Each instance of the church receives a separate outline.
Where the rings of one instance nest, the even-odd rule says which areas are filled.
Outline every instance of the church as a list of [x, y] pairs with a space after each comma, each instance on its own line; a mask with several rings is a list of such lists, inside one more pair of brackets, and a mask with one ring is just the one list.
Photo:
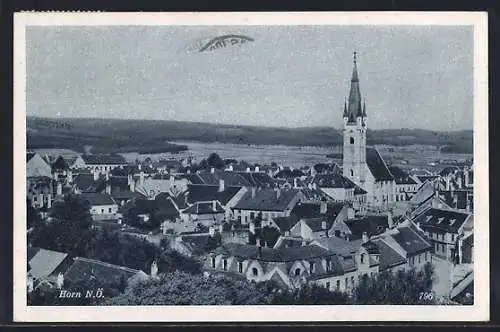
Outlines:
[[354, 62], [349, 95], [348, 100], [344, 102], [343, 121], [343, 175], [365, 190], [367, 193], [366, 201], [368, 206], [386, 207], [395, 201], [395, 180], [382, 157], [375, 147], [367, 147], [366, 143], [367, 123], [367, 116], [366, 105], [364, 101], [361, 97], [357, 65], [356, 52], [354, 52]]

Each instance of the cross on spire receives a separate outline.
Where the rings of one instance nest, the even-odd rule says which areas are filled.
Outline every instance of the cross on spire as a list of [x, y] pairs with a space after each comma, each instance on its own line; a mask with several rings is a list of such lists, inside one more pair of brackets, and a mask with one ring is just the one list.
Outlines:
[[355, 50], [353, 53], [353, 60], [354, 64], [356, 64], [357, 58], [357, 53]]

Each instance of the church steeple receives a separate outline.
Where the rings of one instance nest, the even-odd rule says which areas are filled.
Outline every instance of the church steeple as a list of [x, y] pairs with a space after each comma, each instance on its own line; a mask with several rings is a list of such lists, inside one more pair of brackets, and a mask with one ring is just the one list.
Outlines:
[[356, 123], [356, 119], [359, 117], [363, 117], [363, 110], [361, 102], [361, 95], [359, 85], [359, 79], [357, 67], [357, 53], [353, 51], [353, 70], [351, 79], [351, 83], [349, 97], [348, 99], [347, 116], [345, 114], [343, 118], [347, 118], [347, 123]]

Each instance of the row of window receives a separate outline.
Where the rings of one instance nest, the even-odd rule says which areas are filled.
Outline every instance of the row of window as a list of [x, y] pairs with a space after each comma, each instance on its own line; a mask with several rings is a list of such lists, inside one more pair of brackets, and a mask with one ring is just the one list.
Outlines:
[[410, 261], [410, 265], [415, 265], [416, 263], [421, 264], [423, 259], [423, 262], [425, 262], [429, 260], [430, 254], [429, 252], [425, 252], [425, 254], [420, 254], [416, 256], [411, 257]]
[[[344, 280], [344, 289], [346, 290], [350, 288], [354, 288], [355, 286], [355, 277], [353, 276], [349, 277], [351, 278], [346, 277]], [[336, 291], [340, 291], [341, 284], [341, 280], [340, 279], [335, 281], [335, 289]], [[331, 290], [331, 284], [330, 282], [326, 282], [325, 285], [327, 289]], [[374, 277], [374, 273], [372, 272], [370, 272], [370, 277], [372, 278]], [[359, 274], [358, 279], [361, 279], [361, 275], [360, 276]], [[368, 276], [369, 275], [365, 273], [364, 276]], [[350, 280], [350, 284], [349, 282]]]

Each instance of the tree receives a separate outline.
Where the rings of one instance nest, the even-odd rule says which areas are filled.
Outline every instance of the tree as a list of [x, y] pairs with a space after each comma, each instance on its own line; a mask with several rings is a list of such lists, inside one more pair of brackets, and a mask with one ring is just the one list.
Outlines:
[[347, 294], [336, 291], [329, 291], [326, 287], [314, 284], [306, 284], [299, 289], [293, 290], [286, 290], [275, 293], [272, 304], [283, 305], [323, 305], [346, 304], [350, 304], [350, 300]]
[[200, 275], [193, 275], [183, 272], [177, 271], [161, 276], [158, 280], [152, 279], [131, 283], [123, 293], [105, 302], [108, 305], [245, 305], [268, 304], [272, 301], [272, 296], [262, 291], [255, 285], [242, 278], [233, 277], [228, 275], [215, 275], [207, 277]]
[[206, 159], [202, 159], [199, 163], [198, 166], [198, 170], [205, 170], [209, 168], [209, 165], [207, 160]]
[[225, 167], [225, 163], [223, 159], [216, 153], [211, 153], [208, 158], [207, 161], [209, 167], [213, 167], [217, 169], [222, 169]]
[[37, 228], [43, 226], [42, 220], [39, 214], [36, 210], [31, 204], [31, 200], [27, 199], [27, 228], [29, 229], [33, 227]]
[[281, 235], [279, 231], [275, 228], [273, 227], [266, 226], [261, 229], [261, 234], [262, 240], [266, 242], [268, 246], [269, 247], [273, 247], [280, 236]]
[[400, 270], [394, 274], [390, 271], [385, 271], [372, 278], [365, 275], [361, 280], [359, 284], [354, 291], [355, 300], [357, 304], [433, 304], [434, 299], [421, 299], [421, 294], [432, 292], [432, 286], [434, 269], [432, 264], [427, 263], [422, 270], [417, 271], [414, 269], [407, 271]]
[[35, 246], [62, 252], [73, 254], [78, 247], [86, 237], [92, 231], [90, 227], [92, 222], [89, 203], [74, 195], [69, 195], [64, 198], [64, 201], [54, 204], [51, 216], [54, 220], [35, 229], [30, 236], [31, 243]]

